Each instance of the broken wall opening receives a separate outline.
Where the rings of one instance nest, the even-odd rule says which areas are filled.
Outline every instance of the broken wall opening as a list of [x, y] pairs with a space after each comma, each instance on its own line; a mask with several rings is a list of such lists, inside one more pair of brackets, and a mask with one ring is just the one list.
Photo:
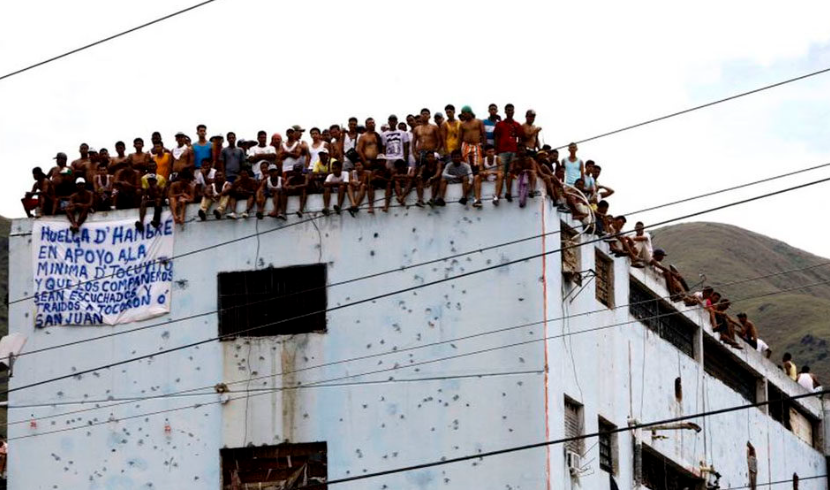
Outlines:
[[327, 478], [327, 442], [315, 442], [313, 443], [287, 443], [276, 445], [236, 448], [225, 448], [220, 450], [222, 470], [222, 490], [288, 490], [313, 485], [315, 490], [325, 490]]

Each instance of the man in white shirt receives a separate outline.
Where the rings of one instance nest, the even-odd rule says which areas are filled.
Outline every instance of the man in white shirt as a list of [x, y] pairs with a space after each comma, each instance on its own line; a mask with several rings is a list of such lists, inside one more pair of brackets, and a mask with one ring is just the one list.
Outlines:
[[396, 115], [389, 115], [388, 122], [389, 129], [382, 133], [382, 152], [386, 156], [387, 162], [387, 167], [391, 168], [393, 162], [400, 160], [409, 161], [410, 143], [408, 131], [403, 131], [399, 129]]
[[349, 195], [350, 205], [349, 212], [354, 218], [355, 198], [352, 187], [349, 185], [350, 179], [349, 172], [343, 171], [342, 164], [339, 160], [334, 160], [331, 165], [332, 172], [327, 175], [323, 184], [323, 197], [324, 203], [323, 214], [328, 215], [331, 198], [331, 193], [334, 188], [338, 192], [337, 203], [334, 207], [335, 213], [340, 214], [345, 196]]
[[[262, 160], [266, 160], [269, 164], [277, 161], [277, 153], [274, 147], [266, 144], [267, 138], [267, 133], [264, 131], [259, 131], [257, 136], [258, 144], [248, 149], [247, 156], [248, 162], [254, 164]], [[253, 172], [257, 181], [261, 180], [262, 176], [261, 170], [258, 164], [253, 166]]]
[[635, 225], [635, 235], [632, 239], [634, 243], [634, 250], [638, 259], [646, 263], [650, 263], [653, 251], [651, 235], [644, 230], [644, 224], [638, 221]]

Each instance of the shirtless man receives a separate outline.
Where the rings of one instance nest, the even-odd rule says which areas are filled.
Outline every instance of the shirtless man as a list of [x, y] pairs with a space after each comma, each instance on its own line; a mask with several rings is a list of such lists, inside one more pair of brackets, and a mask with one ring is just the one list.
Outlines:
[[359, 161], [355, 163], [355, 168], [351, 172], [349, 183], [353, 190], [355, 197], [354, 205], [349, 210], [350, 214], [354, 214], [362, 203], [364, 197], [368, 195], [369, 201], [371, 204], [374, 200], [374, 188], [370, 186], [368, 182], [371, 172], [366, 170], [362, 162]]
[[141, 175], [147, 172], [148, 166], [152, 160], [152, 155], [143, 151], [144, 143], [143, 139], [139, 137], [140, 138], [135, 138], [133, 144], [135, 151], [127, 157], [127, 163]]
[[47, 178], [54, 179], [55, 177], [60, 175], [62, 170], [67, 167], [67, 156], [64, 152], [58, 152], [54, 158], [52, 158], [56, 161], [56, 165], [51, 168], [47, 174]]
[[[141, 174], [131, 166], [127, 166], [116, 173], [114, 177], [113, 186], [113, 196], [115, 203], [116, 209], [130, 209], [136, 207], [138, 204]], [[155, 168], [155, 161], [149, 164], [150, 168]]]
[[342, 161], [344, 165], [344, 170], [349, 171], [354, 165], [344, 160], [343, 147], [343, 133], [339, 125], [335, 124], [330, 126], [329, 131], [329, 145], [330, 157], [334, 160]]
[[115, 147], [117, 154], [116, 156], [111, 158], [108, 168], [108, 173], [113, 176], [119, 170], [123, 168], [127, 165], [127, 157], [125, 153], [126, 149], [125, 143], [123, 141], [119, 141], [115, 143]]
[[460, 117], [461, 121], [461, 148], [464, 161], [471, 165], [475, 173], [477, 173], [482, 162], [482, 146], [486, 141], [484, 125], [482, 121], [476, 118], [469, 106], [463, 106]]
[[82, 177], [86, 178], [92, 159], [89, 154], [89, 145], [82, 143], [79, 148], [80, 158], [77, 159], [71, 162], [70, 166], [73, 172], [76, 177]]
[[[173, 214], [174, 222], [180, 224], [184, 230], [186, 214], [187, 204], [194, 200], [194, 194], [193, 177], [188, 168], [179, 173], [177, 180], [170, 185], [168, 200]], [[203, 160], [209, 162], [209, 157]]]
[[442, 145], [441, 133], [438, 126], [430, 123], [430, 113], [429, 109], [425, 108], [421, 110], [421, 123], [413, 128], [413, 137], [410, 147], [416, 158], [416, 167], [419, 167], [425, 163], [426, 154], [438, 152]]
[[195, 165], [193, 152], [188, 142], [188, 137], [183, 133], [180, 132], [175, 135], [178, 145], [171, 150], [173, 161], [171, 180], [174, 175], [187, 169], [193, 172], [195, 169]]
[[86, 180], [82, 177], [76, 177], [76, 192], [72, 194], [66, 207], [66, 213], [70, 223], [70, 229], [73, 233], [77, 233], [85, 221], [89, 213], [93, 206], [94, 196], [93, 192], [86, 189]]
[[536, 114], [532, 108], [526, 111], [526, 122], [521, 126], [522, 134], [522, 140], [524, 145], [527, 149], [536, 150], [540, 149], [541, 147], [538, 136], [542, 129], [542, 128], [534, 125]]
[[151, 171], [141, 178], [147, 184], [146, 188], [142, 189], [141, 200], [139, 208], [139, 219], [135, 224], [136, 228], [141, 232], [145, 230], [144, 222], [148, 205], [153, 207], [154, 211], [153, 217], [151, 224], [154, 228], [159, 229], [161, 225], [161, 215], [166, 193], [164, 188], [158, 184], [157, 176], [152, 169]]
[[361, 158], [365, 162], [371, 162], [375, 160], [380, 153], [381, 143], [381, 137], [375, 130], [375, 122], [373, 118], [366, 118], [366, 132], [358, 139], [357, 151]]
[[35, 181], [30, 192], [26, 192], [25, 197], [21, 200], [27, 217], [32, 218], [31, 210], [36, 210], [35, 218], [38, 218], [45, 215], [51, 214], [54, 207], [52, 203], [54, 198], [54, 189], [52, 183], [47, 177], [40, 167], [33, 167], [32, 174]]
[[757, 329], [753, 322], [749, 320], [746, 313], [740, 312], [737, 316], [740, 329], [740, 336], [750, 345], [757, 350], [758, 346], [758, 334]]

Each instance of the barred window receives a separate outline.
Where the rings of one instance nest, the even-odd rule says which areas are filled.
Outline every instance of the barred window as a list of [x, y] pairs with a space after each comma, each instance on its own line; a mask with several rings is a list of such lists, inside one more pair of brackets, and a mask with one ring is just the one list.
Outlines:
[[651, 330], [689, 356], [694, 358], [694, 337], [698, 327], [666, 302], [654, 295], [638, 282], [632, 278], [629, 284], [629, 310], [630, 314]]
[[704, 340], [704, 369], [707, 374], [716, 378], [741, 395], [749, 402], [755, 403], [757, 396], [756, 390], [757, 380], [755, 376], [732, 357], [732, 353], [717, 341], [707, 336]]
[[580, 258], [579, 235], [576, 231], [564, 223], [560, 223], [560, 253], [562, 261], [562, 272], [567, 282], [573, 282], [580, 285], [582, 281], [580, 272], [581, 270]]
[[616, 433], [606, 433], [617, 429], [614, 425], [599, 417], [598, 430], [600, 433], [598, 441], [599, 455], [599, 465], [601, 470], [614, 474], [616, 446]]
[[662, 455], [651, 449], [648, 446], [642, 445], [642, 472], [643, 478], [642, 485], [652, 490], [697, 490], [703, 488], [703, 481]]
[[281, 268], [271, 268], [252, 271], [222, 272], [218, 276], [219, 335], [238, 335], [251, 337], [293, 334], [326, 330], [327, 284], [325, 263]]
[[[583, 435], [583, 409], [582, 405], [567, 397], [564, 399], [565, 425], [565, 438], [577, 437]], [[581, 455], [584, 455], [584, 439], [579, 439], [566, 442], [564, 447], [568, 450], [573, 451]]]
[[614, 288], [613, 261], [603, 253], [596, 249], [595, 255], [596, 291], [596, 297], [598, 301], [610, 308], [614, 307]]

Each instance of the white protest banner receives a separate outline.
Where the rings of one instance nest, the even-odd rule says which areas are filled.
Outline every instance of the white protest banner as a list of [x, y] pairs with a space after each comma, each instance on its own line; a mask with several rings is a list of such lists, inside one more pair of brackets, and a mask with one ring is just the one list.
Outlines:
[[36, 220], [33, 226], [33, 272], [36, 310], [35, 327], [43, 327], [61, 325], [112, 325], [137, 321], [170, 312], [173, 271], [172, 258], [174, 239], [174, 225], [171, 213], [165, 212], [158, 230], [148, 223], [143, 232], [137, 230], [133, 220], [125, 220], [85, 223], [78, 233], [73, 233], [67, 220]]

